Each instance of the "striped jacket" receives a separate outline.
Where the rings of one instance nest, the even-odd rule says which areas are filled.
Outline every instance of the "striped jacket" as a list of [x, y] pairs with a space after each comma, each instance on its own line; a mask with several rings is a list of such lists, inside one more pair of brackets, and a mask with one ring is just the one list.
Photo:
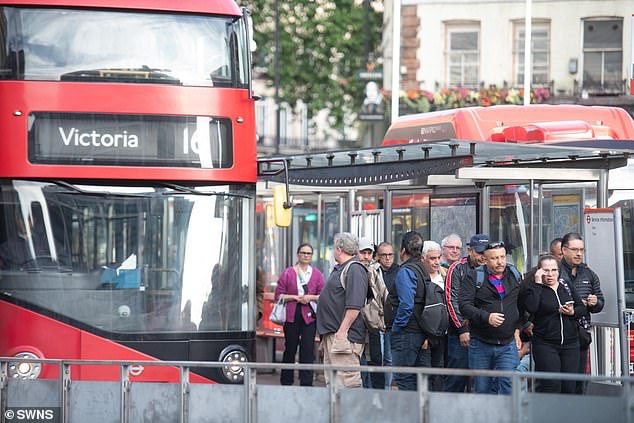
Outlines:
[[469, 259], [469, 256], [465, 256], [451, 265], [448, 270], [445, 279], [445, 296], [450, 319], [449, 334], [461, 334], [469, 331], [468, 323], [466, 324], [458, 305], [461, 282], [465, 277], [468, 272], [475, 271], [476, 266], [472, 265]]

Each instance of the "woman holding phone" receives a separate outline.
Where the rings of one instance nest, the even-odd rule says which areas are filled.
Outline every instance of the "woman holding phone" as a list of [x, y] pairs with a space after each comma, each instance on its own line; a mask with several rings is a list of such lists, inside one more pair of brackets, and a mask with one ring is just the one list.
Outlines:
[[[299, 363], [314, 364], [314, 344], [316, 332], [316, 313], [315, 306], [324, 285], [324, 278], [322, 273], [311, 265], [313, 249], [310, 244], [304, 243], [297, 248], [297, 262], [283, 271], [278, 281], [275, 292], [275, 301], [281, 297], [286, 305], [286, 321], [284, 325], [285, 348], [283, 358], [283, 363], [295, 363], [295, 356], [299, 345]], [[299, 370], [300, 386], [313, 386], [313, 371], [307, 370]], [[282, 385], [294, 385], [294, 371], [289, 369], [282, 369], [280, 381]]]
[[[577, 373], [579, 356], [578, 324], [576, 319], [585, 313], [585, 307], [579, 295], [564, 282], [559, 276], [558, 262], [553, 255], [543, 255], [539, 260], [534, 282], [527, 287], [524, 299], [524, 307], [533, 317], [532, 353], [535, 364], [535, 371], [542, 372], [571, 373]], [[550, 379], [538, 380], [536, 391], [541, 392], [574, 393], [576, 384], [575, 380], [565, 381]]]

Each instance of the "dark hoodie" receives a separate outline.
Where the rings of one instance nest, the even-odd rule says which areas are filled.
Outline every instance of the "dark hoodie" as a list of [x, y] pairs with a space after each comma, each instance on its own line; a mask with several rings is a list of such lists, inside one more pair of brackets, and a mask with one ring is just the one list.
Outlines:
[[[578, 324], [575, 318], [586, 313], [585, 307], [578, 294], [564, 283], [561, 280], [556, 291], [548, 286], [541, 284], [531, 283], [526, 290], [524, 304], [527, 311], [532, 314], [534, 323], [533, 336], [543, 342], [556, 345], [569, 345], [578, 342]], [[574, 316], [563, 315], [559, 311], [559, 307], [569, 301], [574, 301]]]

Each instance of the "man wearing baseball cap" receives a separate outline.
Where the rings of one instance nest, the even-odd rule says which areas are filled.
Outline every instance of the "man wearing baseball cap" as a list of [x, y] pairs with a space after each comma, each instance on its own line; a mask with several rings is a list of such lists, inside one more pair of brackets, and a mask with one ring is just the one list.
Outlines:
[[[367, 364], [373, 366], [382, 366], [383, 360], [383, 356], [381, 350], [381, 337], [379, 331], [368, 328], [368, 338], [364, 348], [364, 352], [361, 358], [361, 364]], [[364, 237], [359, 237], [359, 252], [358, 259], [368, 267], [370, 272], [376, 272], [375, 278], [382, 278], [380, 274], [376, 271], [376, 267], [373, 262], [374, 260], [375, 246], [373, 242]], [[385, 381], [385, 373], [373, 372], [369, 374], [363, 371], [362, 376], [363, 384], [364, 388], [384, 389]], [[384, 282], [379, 285], [384, 286]]]
[[[450, 266], [445, 281], [445, 294], [450, 320], [448, 335], [447, 368], [469, 368], [468, 348], [470, 340], [469, 324], [463, 317], [458, 306], [460, 287], [467, 274], [474, 272], [476, 267], [486, 264], [483, 253], [489, 242], [489, 237], [483, 233], [472, 236], [467, 246], [467, 255]], [[445, 392], [464, 392], [468, 385], [468, 376], [448, 376], [445, 381]]]

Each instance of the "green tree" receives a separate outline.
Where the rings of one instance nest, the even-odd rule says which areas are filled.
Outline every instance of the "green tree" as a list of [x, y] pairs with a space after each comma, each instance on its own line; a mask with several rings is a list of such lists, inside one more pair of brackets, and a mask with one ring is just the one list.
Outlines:
[[[310, 116], [321, 109], [329, 109], [336, 128], [343, 125], [345, 115], [359, 110], [363, 101], [365, 82], [358, 79], [358, 71], [366, 69], [364, 36], [368, 37], [369, 53], [377, 58], [382, 31], [382, 13], [376, 11], [374, 5], [379, 6], [381, 2], [371, 0], [365, 25], [363, 0], [297, 0], [289, 1], [279, 0], [280, 26], [280, 101], [293, 105], [300, 99], [307, 103]], [[275, 26], [275, 0], [251, 0], [248, 6], [252, 13], [254, 25], [254, 35], [258, 48], [254, 56], [254, 65], [265, 70], [265, 76], [270, 86], [274, 84]]]

